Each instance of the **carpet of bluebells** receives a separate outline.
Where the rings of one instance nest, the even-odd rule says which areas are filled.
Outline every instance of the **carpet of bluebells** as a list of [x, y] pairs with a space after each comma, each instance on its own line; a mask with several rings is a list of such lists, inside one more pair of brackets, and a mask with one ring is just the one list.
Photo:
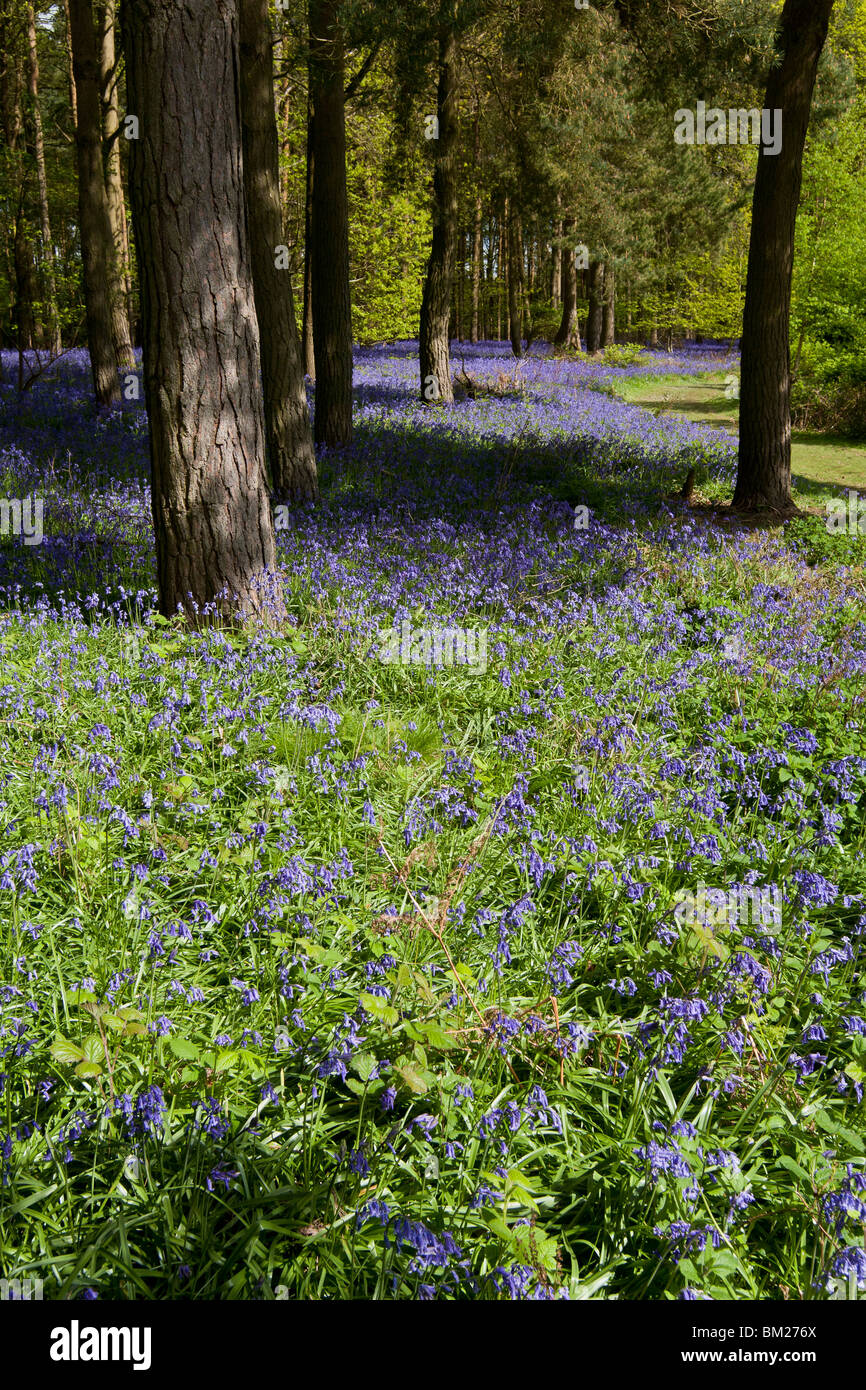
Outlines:
[[[289, 1299], [824, 1299], [866, 1284], [866, 972], [865, 574], [846, 552], [811, 560], [784, 529], [747, 528], [673, 500], [692, 466], [703, 499], [729, 497], [737, 459], [730, 435], [625, 405], [614, 396], [618, 376], [730, 370], [737, 360], [718, 345], [602, 365], [488, 344], [454, 352], [465, 387], [451, 406], [418, 401], [412, 343], [358, 350], [354, 446], [321, 457], [322, 503], [295, 513], [276, 536], [289, 618], [276, 629], [186, 631], [155, 610], [145, 411], [139, 401], [96, 416], [86, 361], [73, 353], [18, 393], [8, 353], [0, 389], [0, 495], [44, 498], [43, 544], [0, 536], [0, 1266], [5, 1277], [41, 1277], [46, 1298]], [[486, 633], [487, 670], [382, 661], [380, 631], [403, 623]], [[678, 914], [676, 903], [707, 888], [778, 892], [782, 910], [772, 921]]]

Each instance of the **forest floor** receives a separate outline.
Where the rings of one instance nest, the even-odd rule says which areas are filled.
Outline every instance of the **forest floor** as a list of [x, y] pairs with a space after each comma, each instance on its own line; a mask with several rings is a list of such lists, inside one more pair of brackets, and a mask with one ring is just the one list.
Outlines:
[[[726, 431], [624, 405], [610, 386], [658, 369], [655, 359], [613, 372], [540, 355], [518, 364], [499, 343], [464, 350], [476, 397], [430, 408], [417, 399], [417, 344], [358, 351], [354, 444], [321, 456], [322, 502], [295, 512], [277, 538], [289, 617], [278, 630], [188, 632], [155, 611], [145, 412], [138, 403], [96, 418], [85, 360], [73, 357], [23, 396], [0, 386], [0, 469], [7, 496], [44, 500], [44, 540], [0, 543], [0, 742], [5, 757], [0, 796], [0, 1264], [6, 1277], [42, 1278], [45, 1298], [274, 1299], [724, 1298], [805, 1300], [852, 1296], [865, 1285], [866, 759], [866, 536], [829, 533], [819, 515], [772, 527], [729, 526], [674, 499], [690, 467], [704, 504], [730, 498], [737, 458]], [[681, 355], [682, 374], [719, 369], [721, 354]]]

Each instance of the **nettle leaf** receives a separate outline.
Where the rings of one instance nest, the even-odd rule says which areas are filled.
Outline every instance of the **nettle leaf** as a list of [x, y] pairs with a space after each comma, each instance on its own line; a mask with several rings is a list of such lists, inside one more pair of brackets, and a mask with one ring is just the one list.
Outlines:
[[109, 1005], [100, 1005], [90, 1000], [81, 1000], [80, 1007], [96, 1018], [100, 1018], [109, 1012]]
[[76, 1075], [83, 1078], [90, 1077], [97, 1077], [101, 1075], [103, 1069], [101, 1065], [94, 1061], [88, 1060], [83, 1060], [75, 1068]]
[[79, 1063], [85, 1055], [81, 1047], [58, 1034], [50, 1050], [50, 1055], [57, 1061], [63, 1064]]
[[219, 1074], [232, 1068], [237, 1065], [239, 1058], [239, 1052], [235, 1049], [229, 1049], [219, 1053], [216, 1058], [213, 1069], [215, 1074]]
[[428, 1044], [441, 1050], [449, 1050], [455, 1048], [458, 1044], [456, 1039], [435, 1023], [428, 1023], [420, 1026]]
[[360, 1078], [365, 1083], [369, 1081], [378, 1064], [376, 1059], [372, 1054], [366, 1053], [362, 1053], [355, 1056], [350, 1064], [353, 1071], [355, 1071]]
[[531, 1227], [522, 1225], [514, 1228], [512, 1232], [512, 1240], [515, 1251], [523, 1262], [550, 1273], [556, 1273], [557, 1242], [555, 1238], [546, 1235], [538, 1225]]
[[247, 1073], [253, 1077], [264, 1074], [265, 1070], [262, 1059], [259, 1055], [247, 1049], [242, 1049], [239, 1054], [239, 1058], [241, 1066]]
[[419, 1069], [407, 1063], [393, 1068], [396, 1073], [415, 1095], [425, 1094], [428, 1089], [428, 1083]]
[[363, 992], [359, 997], [359, 1001], [367, 1012], [391, 1026], [397, 1023], [399, 1016], [398, 1011], [383, 998]]
[[104, 1061], [105, 1055], [104, 1046], [101, 1038], [98, 1033], [94, 1033], [87, 1036], [82, 1045], [83, 1056], [89, 1061], [100, 1064]]
[[196, 1060], [199, 1055], [199, 1049], [196, 1044], [187, 1039], [176, 1037], [172, 1037], [169, 1041], [169, 1047], [172, 1053], [178, 1058], [183, 1061], [189, 1061]]
[[353, 1077], [347, 1077], [344, 1083], [350, 1091], [359, 1096], [363, 1096], [367, 1088], [359, 1081]]

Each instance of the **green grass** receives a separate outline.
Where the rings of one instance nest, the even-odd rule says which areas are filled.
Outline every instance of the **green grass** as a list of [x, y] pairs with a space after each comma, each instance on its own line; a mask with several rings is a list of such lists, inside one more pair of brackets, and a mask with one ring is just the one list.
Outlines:
[[[680, 413], [697, 423], [738, 433], [738, 401], [726, 395], [726, 373], [714, 373], [691, 377], [676, 376], [650, 379], [625, 379], [617, 384], [616, 393], [624, 400], [659, 414]], [[794, 431], [792, 443], [792, 472], [807, 483], [814, 483], [834, 488], [856, 488], [866, 490], [866, 446], [827, 436]]]

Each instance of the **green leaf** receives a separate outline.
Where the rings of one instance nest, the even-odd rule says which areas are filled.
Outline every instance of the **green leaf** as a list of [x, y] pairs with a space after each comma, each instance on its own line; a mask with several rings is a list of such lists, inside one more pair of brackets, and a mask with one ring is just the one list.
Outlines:
[[82, 1045], [82, 1049], [83, 1055], [87, 1060], [101, 1065], [104, 1061], [105, 1057], [105, 1052], [101, 1037], [98, 1033], [94, 1033], [87, 1036]]
[[188, 1039], [173, 1037], [169, 1041], [169, 1045], [170, 1049], [175, 1056], [181, 1060], [186, 1061], [190, 1061], [198, 1059], [199, 1053], [199, 1049], [196, 1044]]
[[802, 1166], [789, 1156], [784, 1155], [777, 1160], [775, 1167], [783, 1168], [800, 1178], [811, 1186], [812, 1180], [809, 1174]]
[[51, 1056], [57, 1061], [64, 1064], [79, 1063], [85, 1055], [81, 1047], [58, 1034], [50, 1050]]
[[239, 1052], [235, 1049], [228, 1049], [219, 1053], [216, 1058], [215, 1064], [213, 1069], [215, 1074], [219, 1074], [237, 1065]]
[[436, 1023], [422, 1024], [422, 1031], [428, 1043], [432, 1046], [442, 1050], [449, 1050], [454, 1048], [458, 1045], [456, 1040]]
[[397, 1023], [399, 1016], [398, 1011], [383, 998], [363, 992], [359, 997], [359, 1001], [367, 1012], [391, 1026]]
[[372, 1054], [366, 1053], [360, 1053], [355, 1056], [350, 1065], [360, 1078], [362, 1082], [368, 1082], [377, 1065], [377, 1060]]
[[348, 1089], [358, 1096], [364, 1096], [366, 1089], [363, 1083], [352, 1077], [346, 1077], [345, 1084]]
[[512, 1237], [512, 1231], [499, 1213], [488, 1210], [485, 1214], [485, 1222], [489, 1229], [507, 1244], [511, 1245]]
[[94, 1061], [88, 1060], [83, 1060], [75, 1067], [75, 1073], [80, 1077], [97, 1077], [101, 1074], [103, 1069], [99, 1064]]
[[398, 1066], [393, 1069], [401, 1078], [413, 1093], [420, 1095], [425, 1094], [428, 1089], [428, 1085], [417, 1068], [408, 1063]]

